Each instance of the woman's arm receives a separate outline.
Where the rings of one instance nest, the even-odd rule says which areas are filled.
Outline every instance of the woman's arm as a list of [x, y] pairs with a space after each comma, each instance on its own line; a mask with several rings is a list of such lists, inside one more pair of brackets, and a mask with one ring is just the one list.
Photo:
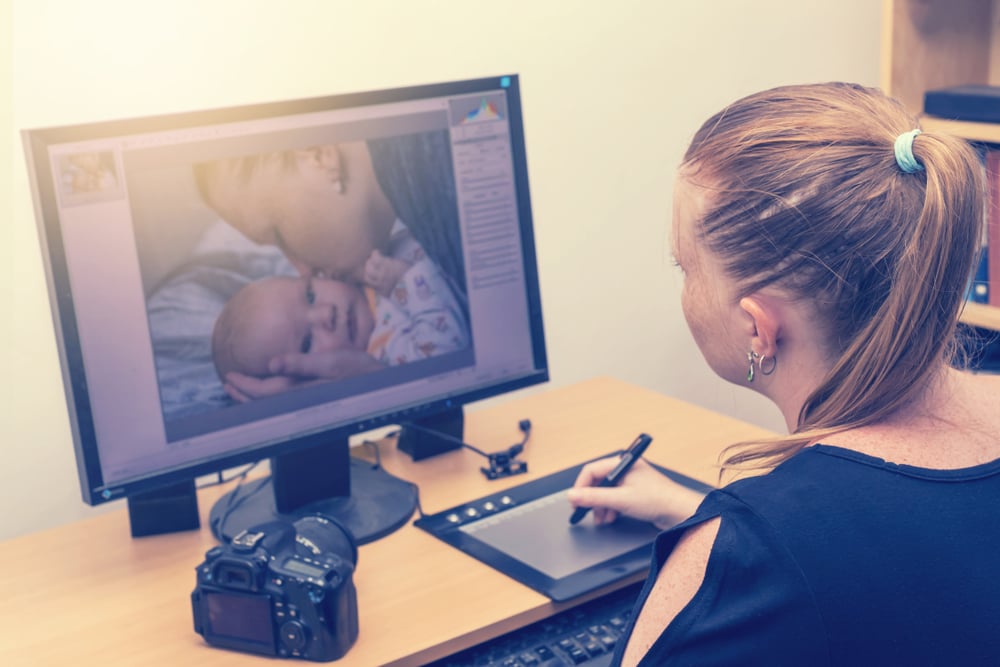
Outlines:
[[622, 667], [630, 667], [636, 665], [682, 609], [693, 599], [703, 582], [709, 557], [717, 535], [721, 519], [716, 517], [689, 529], [682, 536], [659, 572], [655, 583], [637, 617], [623, 655]]

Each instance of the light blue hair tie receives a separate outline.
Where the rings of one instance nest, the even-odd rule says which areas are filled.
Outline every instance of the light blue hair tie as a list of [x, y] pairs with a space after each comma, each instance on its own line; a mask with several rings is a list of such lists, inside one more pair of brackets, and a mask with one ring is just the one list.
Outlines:
[[904, 172], [909, 174], [923, 170], [923, 166], [917, 161], [913, 154], [912, 149], [913, 142], [916, 136], [921, 133], [921, 129], [916, 129], [901, 134], [895, 139], [894, 147], [895, 159], [900, 169]]

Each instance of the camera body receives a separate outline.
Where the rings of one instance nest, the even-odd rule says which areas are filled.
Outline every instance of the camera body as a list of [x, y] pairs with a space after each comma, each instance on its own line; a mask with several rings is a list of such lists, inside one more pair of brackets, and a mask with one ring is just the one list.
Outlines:
[[203, 636], [207, 643], [219, 647], [275, 656], [299, 658], [316, 661], [331, 661], [342, 657], [355, 642], [358, 632], [357, 596], [352, 577], [357, 554], [353, 538], [340, 524], [317, 514], [293, 522], [275, 521], [244, 530], [227, 545], [216, 547], [206, 552], [205, 561], [196, 567], [197, 580], [192, 599], [195, 631]]

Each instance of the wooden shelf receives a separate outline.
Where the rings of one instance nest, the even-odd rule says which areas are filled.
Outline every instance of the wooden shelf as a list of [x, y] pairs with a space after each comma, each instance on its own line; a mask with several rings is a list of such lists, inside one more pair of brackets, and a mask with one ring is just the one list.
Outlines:
[[959, 121], [924, 115], [921, 119], [921, 126], [926, 130], [947, 133], [970, 141], [1000, 144], [1000, 124], [965, 121]]
[[1000, 308], [993, 306], [971, 302], [967, 302], [960, 319], [963, 323], [983, 328], [1000, 331]]
[[[948, 133], [969, 141], [1000, 144], [1000, 124], [952, 120], [923, 114], [924, 96], [927, 91], [963, 85], [983, 85], [1000, 86], [1000, 0], [883, 0], [882, 88], [889, 94], [898, 99], [913, 113], [921, 116], [921, 126], [926, 130]], [[967, 302], [960, 321], [974, 326], [1000, 331], [1000, 307]]]
[[1000, 85], [1000, 32], [995, 21], [1000, 15], [1000, 0], [883, 0], [882, 86], [888, 93], [902, 101], [906, 107], [915, 113], [922, 113], [925, 91], [969, 84]]

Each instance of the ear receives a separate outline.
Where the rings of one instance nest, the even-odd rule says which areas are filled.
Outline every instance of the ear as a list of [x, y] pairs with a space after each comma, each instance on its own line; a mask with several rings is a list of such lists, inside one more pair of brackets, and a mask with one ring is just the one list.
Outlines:
[[773, 300], [759, 294], [741, 298], [739, 302], [740, 309], [744, 312], [748, 319], [750, 339], [750, 349], [760, 356], [775, 357], [781, 334], [782, 321], [780, 308]]
[[339, 171], [341, 168], [341, 158], [340, 153], [336, 145], [324, 145], [312, 149], [320, 166], [326, 169]]
[[330, 144], [297, 151], [299, 163], [313, 169], [317, 170], [336, 187], [339, 193], [343, 193], [345, 177], [341, 154], [337, 146]]

